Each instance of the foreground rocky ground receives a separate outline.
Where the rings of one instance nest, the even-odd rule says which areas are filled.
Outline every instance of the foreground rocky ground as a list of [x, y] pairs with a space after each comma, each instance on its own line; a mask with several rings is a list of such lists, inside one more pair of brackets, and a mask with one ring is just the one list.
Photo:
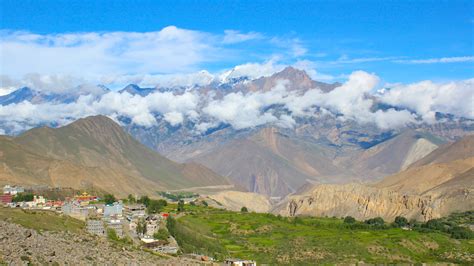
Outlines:
[[163, 258], [141, 250], [136, 250], [118, 246], [104, 239], [95, 237], [87, 234], [75, 234], [67, 232], [54, 232], [44, 231], [38, 232], [34, 230], [25, 228], [19, 225], [3, 221], [0, 221], [0, 265], [2, 262], [11, 265], [21, 265], [25, 264], [42, 265], [47, 264], [52, 265], [56, 264], [63, 265], [130, 265], [193, 265], [199, 262], [181, 258]]

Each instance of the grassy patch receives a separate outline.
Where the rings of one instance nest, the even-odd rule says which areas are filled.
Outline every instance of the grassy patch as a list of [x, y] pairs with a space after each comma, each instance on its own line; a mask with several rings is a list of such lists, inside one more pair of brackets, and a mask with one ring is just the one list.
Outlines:
[[33, 229], [38, 231], [42, 230], [49, 231], [61, 231], [78, 232], [83, 230], [84, 226], [84, 222], [65, 215], [59, 215], [55, 213], [50, 211], [32, 210], [24, 210], [16, 208], [15, 209], [9, 208], [0, 208], [0, 220], [8, 221], [14, 223], [21, 225], [27, 228]]
[[[408, 231], [387, 226], [383, 228], [358, 228], [344, 224], [342, 219], [332, 218], [300, 217], [296, 219], [276, 216], [268, 214], [242, 213], [195, 206], [189, 206], [186, 215], [176, 219], [176, 226], [180, 232], [176, 235], [178, 242], [182, 242], [186, 252], [199, 252], [218, 257], [236, 257], [256, 260], [260, 263], [275, 264], [351, 263], [356, 263], [360, 261], [371, 263], [389, 263], [443, 262], [464, 263], [469, 263], [469, 259], [474, 259], [474, 243], [470, 240], [457, 240], [450, 238], [450, 234], [439, 232], [428, 232]], [[217, 243], [220, 249], [215, 248]]]

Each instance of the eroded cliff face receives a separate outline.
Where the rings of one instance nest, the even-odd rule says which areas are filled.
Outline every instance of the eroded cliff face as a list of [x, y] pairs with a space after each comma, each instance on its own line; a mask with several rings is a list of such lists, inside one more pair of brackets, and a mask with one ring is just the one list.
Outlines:
[[325, 184], [314, 187], [310, 192], [303, 195], [290, 196], [283, 202], [273, 209], [274, 213], [286, 216], [334, 216], [339, 217], [352, 216], [359, 220], [381, 216], [387, 221], [391, 221], [397, 216], [402, 216], [413, 219], [424, 221], [445, 216], [454, 211], [462, 211], [469, 210], [474, 208], [474, 189], [462, 189], [450, 192], [450, 197], [445, 197], [445, 193], [439, 194], [409, 195], [383, 188], [382, 189], [360, 184], [352, 184], [341, 185]]

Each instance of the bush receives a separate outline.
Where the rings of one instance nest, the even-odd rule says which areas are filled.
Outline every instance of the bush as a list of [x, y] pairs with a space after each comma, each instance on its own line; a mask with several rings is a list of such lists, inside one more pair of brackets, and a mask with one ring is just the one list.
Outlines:
[[148, 207], [150, 203], [150, 198], [147, 196], [142, 196], [137, 202], [145, 205], [145, 207]]
[[162, 228], [160, 228], [153, 236], [154, 239], [162, 240], [166, 240], [168, 239], [170, 235], [168, 231], [166, 229]]
[[150, 200], [148, 204], [147, 211], [149, 214], [158, 213], [161, 211], [164, 206], [167, 206], [167, 204], [166, 200], [161, 199], [159, 200]]
[[383, 218], [379, 217], [374, 217], [376, 218], [372, 218], [365, 221], [366, 224], [373, 226], [381, 227], [384, 226], [384, 222]]
[[12, 200], [14, 202], [22, 202], [33, 201], [34, 195], [31, 193], [19, 193], [15, 195]]
[[108, 239], [115, 241], [121, 240], [120, 239], [116, 233], [117, 232], [113, 229], [109, 229], [111, 228], [107, 229], [107, 235]]
[[408, 225], [408, 221], [405, 217], [399, 216], [397, 216], [394, 221], [394, 225], [397, 227], [404, 227]]
[[179, 200], [178, 204], [177, 211], [180, 212], [184, 211], [184, 202], [183, 200]]
[[449, 232], [452, 238], [459, 239], [473, 239], [474, 237], [474, 236], [473, 232], [469, 229], [465, 227], [456, 226], [449, 229]]
[[248, 211], [247, 207], [243, 206], [241, 209], [242, 214], [243, 213], [247, 213]]
[[444, 230], [444, 226], [442, 222], [438, 219], [432, 219], [428, 221], [427, 221], [422, 227], [430, 229], [435, 230], [443, 231]]
[[116, 200], [116, 199], [114, 195], [110, 194], [106, 194], [105, 196], [104, 194], [104, 200], [105, 204], [112, 204], [117, 201]]
[[350, 216], [346, 216], [344, 219], [344, 223], [348, 224], [352, 224], [356, 222], [356, 219], [354, 217]]

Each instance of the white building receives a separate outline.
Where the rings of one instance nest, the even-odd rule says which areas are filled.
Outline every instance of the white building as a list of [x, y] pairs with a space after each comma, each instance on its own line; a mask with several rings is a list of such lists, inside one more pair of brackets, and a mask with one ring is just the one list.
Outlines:
[[88, 219], [86, 228], [89, 233], [101, 236], [104, 236], [105, 232], [103, 221], [99, 219]]
[[105, 205], [104, 210], [104, 215], [105, 217], [110, 216], [121, 216], [123, 211], [123, 204], [122, 204], [118, 202], [114, 202], [113, 204], [109, 204]]
[[24, 192], [24, 188], [19, 186], [15, 186], [5, 185], [3, 189], [3, 194], [8, 194], [15, 195], [19, 193], [23, 193]]
[[248, 260], [234, 259], [227, 259], [224, 261], [224, 265], [239, 266], [256, 266], [256, 262], [252, 260]]

